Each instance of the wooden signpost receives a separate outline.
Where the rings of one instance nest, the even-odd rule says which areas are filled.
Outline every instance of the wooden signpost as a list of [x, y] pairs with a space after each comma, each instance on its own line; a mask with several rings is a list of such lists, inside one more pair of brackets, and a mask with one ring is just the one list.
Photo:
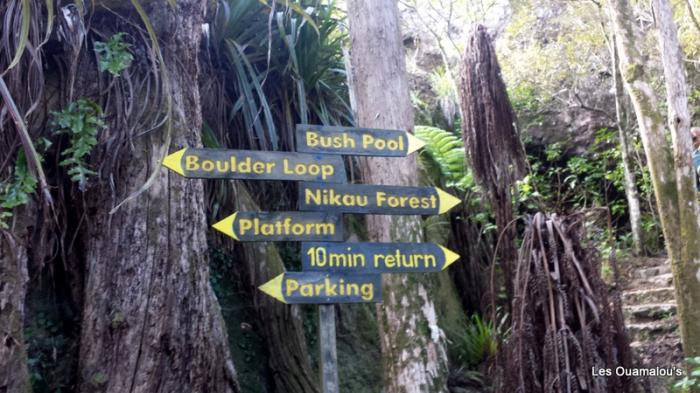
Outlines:
[[218, 149], [205, 149], [185, 148], [169, 155], [163, 160], [163, 165], [183, 176], [191, 178], [224, 179], [283, 180], [301, 180], [346, 183], [345, 167], [341, 157], [316, 154], [305, 154], [286, 152], [234, 150]]
[[301, 182], [299, 188], [299, 210], [306, 211], [333, 211], [346, 213], [412, 215], [433, 215], [445, 213], [453, 207], [461, 203], [459, 199], [438, 188], [430, 187], [416, 187], [373, 185], [339, 184], [333, 184], [313, 182]]
[[444, 270], [450, 265], [459, 259], [459, 255], [439, 245], [432, 243], [340, 243], [318, 242], [303, 242], [301, 249], [302, 271], [329, 271], [351, 273], [419, 273], [438, 272]]
[[444, 270], [458, 259], [459, 255], [441, 246], [431, 243], [343, 243], [343, 213], [377, 214], [429, 215], [445, 213], [462, 201], [438, 188], [348, 184], [341, 154], [403, 157], [421, 148], [425, 144], [406, 131], [310, 125], [296, 125], [297, 150], [303, 153], [214, 149], [184, 148], [167, 156], [163, 162], [164, 166], [185, 177], [211, 179], [302, 180], [299, 189], [299, 212], [237, 212], [212, 225], [215, 229], [239, 241], [302, 241], [302, 272], [284, 272], [258, 288], [278, 300], [288, 304], [320, 304], [319, 321], [323, 393], [338, 393], [334, 303], [378, 303], [382, 299], [381, 273], [424, 273]]
[[307, 272], [286, 272], [281, 274], [259, 287], [260, 290], [282, 302], [290, 304], [324, 304], [347, 303], [376, 303], [381, 302], [381, 275], [375, 274], [354, 274]]
[[343, 241], [343, 233], [342, 216], [334, 213], [306, 212], [236, 212], [213, 225], [214, 228], [238, 241], [294, 241], [305, 240], [328, 241]]
[[425, 145], [423, 141], [403, 130], [393, 130], [331, 126], [299, 124], [296, 128], [297, 151], [309, 153], [320, 153], [331, 154], [404, 157], [416, 151]]

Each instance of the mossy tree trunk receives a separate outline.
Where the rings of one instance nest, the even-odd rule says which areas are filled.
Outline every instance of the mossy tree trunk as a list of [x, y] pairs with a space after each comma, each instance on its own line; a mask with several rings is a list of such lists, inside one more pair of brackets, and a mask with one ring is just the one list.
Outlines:
[[24, 304], [27, 290], [28, 274], [27, 265], [28, 257], [22, 232], [17, 237], [15, 232], [0, 232], [0, 392], [8, 392], [27, 393], [32, 391], [27, 364], [27, 353], [23, 334], [25, 313]]
[[[113, 187], [106, 184], [88, 190], [84, 196], [87, 206], [84, 235], [85, 259], [85, 294], [80, 345], [79, 392], [239, 392], [220, 308], [209, 282], [207, 232], [202, 181], [184, 178], [161, 167], [159, 160], [166, 137], [163, 128], [133, 136], [123, 151], [116, 170], [112, 171]], [[172, 98], [172, 136], [171, 151], [184, 146], [201, 147], [200, 133], [202, 125], [198, 79], [198, 56], [204, 13], [208, 2], [204, 0], [178, 0], [175, 9], [163, 0], [149, 3], [146, 11], [160, 42], [169, 91], [164, 92]], [[110, 210], [115, 204], [140, 189], [154, 170], [158, 174], [149, 189], [111, 214]], [[109, 133], [124, 132], [118, 121], [110, 119]], [[135, 25], [142, 25], [137, 13], [133, 12], [127, 15]], [[105, 149], [105, 157], [92, 157], [96, 161], [108, 159], [109, 150]]]
[[642, 255], [644, 251], [642, 244], [643, 235], [642, 230], [640, 200], [637, 186], [633, 160], [631, 155], [630, 136], [626, 125], [623, 121], [626, 111], [623, 105], [624, 88], [621, 79], [620, 71], [618, 65], [619, 61], [619, 57], [615, 42], [617, 39], [613, 32], [610, 47], [613, 71], [613, 81], [615, 93], [616, 118], [624, 178], [624, 185], [625, 193], [628, 204], [629, 216], [632, 238], [634, 255]]
[[[447, 362], [443, 331], [439, 328], [435, 306], [432, 299], [434, 278], [424, 275], [383, 275], [383, 304], [378, 306], [378, 317], [384, 366], [385, 393], [447, 392]], [[413, 130], [413, 117], [399, 25], [398, 7], [395, 0], [380, 0], [372, 1], [354, 0], [348, 2], [351, 43], [351, 67], [358, 126], [366, 127]], [[364, 158], [360, 160], [363, 184], [416, 185], [417, 169], [415, 156], [404, 158]], [[410, 216], [384, 216], [372, 215], [367, 217], [369, 241], [388, 242], [392, 241], [417, 242], [424, 238], [420, 217]]]
[[692, 144], [688, 130], [687, 102], [685, 74], [680, 57], [680, 50], [669, 4], [666, 0], [654, 1], [668, 96], [669, 118], [672, 140], [672, 147], [667, 141], [665, 124], [658, 100], [652, 87], [649, 67], [639, 49], [638, 34], [630, 6], [627, 0], [611, 0], [610, 5], [620, 58], [620, 69], [626, 88], [632, 99], [645, 149], [667, 249], [672, 263], [679, 313], [680, 328], [684, 351], [687, 356], [700, 356], [700, 300], [700, 225], [698, 221], [696, 195], [691, 158]]
[[681, 323], [680, 328], [685, 352], [689, 356], [700, 356], [700, 277], [700, 215], [698, 209], [695, 172], [692, 161], [692, 141], [690, 133], [690, 116], [688, 106], [688, 88], [682, 50], [678, 40], [677, 27], [673, 19], [672, 4], [667, 0], [655, 0], [653, 4], [655, 9], [659, 44], [664, 71], [667, 96], [668, 116], [668, 123], [672, 139], [674, 169], [678, 198], [679, 232], [673, 240], [679, 243], [680, 255], [672, 260], [676, 292]]

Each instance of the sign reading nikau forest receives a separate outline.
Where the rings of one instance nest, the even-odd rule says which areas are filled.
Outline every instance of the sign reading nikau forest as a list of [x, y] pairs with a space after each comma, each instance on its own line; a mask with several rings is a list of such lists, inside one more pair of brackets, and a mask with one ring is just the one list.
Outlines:
[[185, 177], [215, 179], [244, 179], [267, 180], [300, 180], [342, 183], [346, 182], [345, 168], [341, 157], [317, 154], [303, 154], [290, 152], [233, 150], [219, 149], [205, 149], [185, 148], [169, 155], [163, 160], [163, 165]]
[[301, 182], [299, 188], [299, 210], [306, 211], [332, 211], [350, 213], [377, 214], [428, 215], [434, 215], [444, 213], [461, 202], [459, 199], [438, 188], [347, 184], [333, 184], [310, 182]]
[[214, 228], [238, 241], [297, 241], [301, 240], [318, 241], [343, 241], [343, 228], [341, 215], [331, 213], [301, 212], [236, 212], [213, 225]]
[[459, 258], [459, 255], [443, 247], [433, 243], [339, 243], [317, 242], [304, 242], [301, 249], [302, 271], [328, 271], [354, 273], [417, 273], [438, 272], [445, 269]]
[[378, 129], [298, 124], [296, 130], [297, 152], [356, 155], [385, 156], [403, 157], [408, 155], [424, 146], [424, 142], [406, 131]]
[[374, 303], [381, 302], [381, 275], [375, 274], [349, 274], [335, 273], [327, 274], [315, 272], [286, 272], [281, 274], [259, 287], [265, 293], [285, 303], [294, 304], [352, 303]]

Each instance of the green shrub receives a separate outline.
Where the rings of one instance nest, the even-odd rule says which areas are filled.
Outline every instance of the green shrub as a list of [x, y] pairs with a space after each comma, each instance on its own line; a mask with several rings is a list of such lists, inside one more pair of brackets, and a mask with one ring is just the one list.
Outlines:
[[485, 322], [478, 314], [474, 314], [467, 322], [463, 330], [455, 332], [448, 332], [452, 342], [451, 349], [452, 356], [459, 364], [468, 369], [473, 369], [486, 360], [497, 353], [498, 349], [498, 345], [497, 330], [492, 322]]

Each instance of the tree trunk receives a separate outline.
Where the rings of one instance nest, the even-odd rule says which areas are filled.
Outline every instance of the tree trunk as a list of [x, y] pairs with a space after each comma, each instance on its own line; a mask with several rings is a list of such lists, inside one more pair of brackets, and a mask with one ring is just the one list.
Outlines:
[[623, 124], [623, 119], [624, 109], [622, 104], [622, 100], [624, 95], [624, 88], [620, 80], [621, 78], [618, 65], [619, 59], [618, 51], [615, 44], [617, 39], [613, 33], [610, 48], [613, 72], [613, 81], [615, 93], [616, 117], [624, 177], [624, 186], [626, 198], [628, 203], [629, 215], [633, 244], [633, 254], [638, 256], [644, 253], [642, 245], [642, 232], [640, 202], [631, 154], [628, 132]]
[[0, 392], [10, 392], [23, 393], [32, 392], [27, 365], [27, 356], [23, 333], [25, 313], [24, 305], [28, 280], [27, 265], [27, 250], [13, 234], [0, 232]]
[[672, 261], [682, 340], [686, 356], [700, 356], [700, 277], [700, 217], [698, 210], [695, 173], [692, 161], [692, 141], [690, 133], [690, 117], [688, 107], [688, 89], [682, 51], [678, 39], [677, 28], [673, 18], [672, 6], [668, 0], [654, 0], [654, 4], [662, 63], [664, 70], [668, 110], [668, 122], [672, 138], [674, 165], [678, 196], [679, 235], [670, 241], [679, 242], [680, 256]]
[[[384, 362], [385, 392], [392, 393], [447, 392], [447, 362], [443, 332], [439, 328], [434, 304], [430, 297], [433, 280], [425, 275], [384, 275], [383, 283], [384, 287], [383, 304], [378, 306], [378, 319], [380, 327], [380, 338]], [[354, 0], [348, 2], [351, 43], [351, 61], [357, 109], [357, 124], [366, 127], [413, 130], [413, 118], [400, 31], [396, 0], [382, 0], [370, 1]], [[403, 158], [361, 158], [360, 163], [363, 183], [370, 184], [414, 185], [417, 181], [417, 169], [415, 156]], [[414, 216], [387, 216], [371, 215], [367, 217], [370, 241], [388, 242], [393, 241], [416, 242], [423, 240], [421, 219]]]
[[524, 175], [526, 166], [525, 154], [515, 125], [516, 119], [508, 97], [491, 39], [485, 27], [477, 24], [472, 30], [462, 58], [463, 63], [460, 87], [460, 98], [461, 112], [464, 116], [462, 123], [462, 136], [464, 140], [466, 157], [471, 163], [475, 179], [486, 191], [494, 213], [499, 236], [496, 249], [503, 271], [506, 293], [508, 297], [508, 308], [513, 301], [513, 285], [515, 266], [518, 256], [516, 244], [517, 232], [513, 223], [513, 200], [511, 191], [516, 181]]
[[[202, 181], [184, 178], [161, 167], [159, 160], [165, 138], [159, 130], [142, 135], [133, 137], [114, 172], [114, 191], [105, 186], [90, 190], [85, 196], [88, 206], [84, 239], [86, 252], [85, 291], [80, 348], [79, 392], [239, 392], [220, 308], [209, 283], [208, 253]], [[163, 0], [147, 10], [162, 46], [167, 84], [173, 107], [171, 151], [184, 146], [201, 147], [200, 133], [202, 124], [198, 83], [198, 53], [206, 0], [179, 0], [175, 11]], [[159, 172], [149, 189], [113, 214], [108, 214], [112, 206], [140, 188], [153, 171]], [[113, 122], [111, 132], [119, 132], [119, 126]]]
[[[259, 320], [269, 353], [269, 365], [273, 375], [276, 393], [319, 393], [318, 382], [311, 368], [309, 354], [303, 329], [300, 306], [284, 304], [259, 291], [257, 287], [265, 283], [285, 271], [284, 264], [275, 244], [270, 242], [250, 242], [242, 244], [248, 274]], [[258, 211], [261, 210], [242, 185], [237, 185], [236, 192], [238, 211]]]
[[696, 264], [700, 262], [699, 229], [696, 198], [690, 153], [692, 144], [689, 133], [683, 132], [687, 111], [684, 74], [674, 25], [667, 1], [655, 1], [660, 34], [659, 39], [661, 47], [667, 86], [674, 154], [667, 142], [665, 124], [651, 83], [648, 66], [638, 48], [636, 26], [627, 0], [614, 0], [610, 2], [620, 59], [620, 71], [634, 106], [648, 162], [666, 245], [673, 269], [679, 313], [679, 319], [684, 350], [687, 356], [696, 356], [700, 354], [700, 309], [695, 305], [700, 304], [700, 273]]

